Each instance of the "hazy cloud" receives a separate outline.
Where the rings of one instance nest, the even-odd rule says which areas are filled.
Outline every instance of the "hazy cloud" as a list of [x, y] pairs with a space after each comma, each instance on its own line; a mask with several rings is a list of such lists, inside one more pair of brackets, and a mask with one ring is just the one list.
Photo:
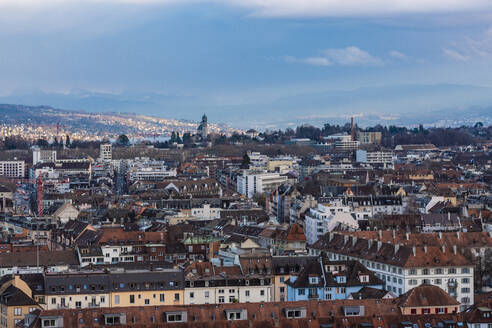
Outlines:
[[443, 49], [444, 54], [449, 57], [456, 60], [461, 61], [467, 61], [473, 58], [483, 59], [485, 58], [487, 59], [492, 58], [492, 28], [489, 28], [480, 35], [472, 37], [467, 37], [461, 40], [455, 42], [450, 46]]
[[290, 56], [285, 57], [286, 62], [295, 62], [307, 64], [315, 66], [370, 66], [381, 65], [384, 63], [380, 58], [373, 56], [367, 52], [354, 46], [343, 48], [336, 48], [323, 50], [318, 57], [316, 56], [304, 58], [298, 58]]
[[396, 50], [393, 50], [389, 52], [389, 56], [394, 58], [397, 59], [403, 60], [408, 59], [408, 56], [401, 52]]
[[[492, 2], [488, 0], [435, 0], [431, 1], [425, 0], [415, 0], [411, 1], [405, 0], [85, 0], [84, 3], [90, 5], [103, 3], [141, 5], [185, 3], [219, 3], [244, 7], [251, 9], [257, 16], [282, 17], [320, 17], [325, 16], [329, 17], [338, 16], [364, 16], [413, 13], [444, 13], [470, 11], [480, 12], [492, 8]], [[74, 4], [80, 4], [81, 0], [0, 0], [0, 7], [22, 7], [30, 9], [51, 6], [59, 6]]]

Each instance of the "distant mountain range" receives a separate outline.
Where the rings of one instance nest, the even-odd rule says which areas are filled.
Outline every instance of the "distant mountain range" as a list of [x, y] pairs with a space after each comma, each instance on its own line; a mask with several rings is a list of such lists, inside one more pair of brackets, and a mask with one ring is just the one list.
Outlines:
[[[344, 124], [354, 115], [358, 124], [364, 126], [379, 124], [388, 125], [408, 125], [423, 124], [429, 126], [453, 126], [474, 124], [477, 120], [492, 125], [492, 88], [483, 86], [443, 84], [427, 85], [408, 85], [392, 85], [341, 90], [313, 91], [300, 90], [275, 96], [271, 95], [265, 98], [245, 95], [226, 101], [213, 96], [183, 96], [153, 93], [135, 93], [127, 92], [116, 94], [81, 91], [66, 93], [50, 93], [38, 91], [20, 91], [0, 97], [0, 103], [14, 103], [35, 106], [42, 104], [87, 113], [104, 113], [114, 115], [151, 115], [162, 118], [166, 117], [181, 121], [198, 121], [205, 112], [208, 116], [210, 121], [244, 129], [254, 128], [258, 130], [291, 127], [303, 124], [312, 124], [320, 126], [326, 123]], [[52, 107], [32, 107], [46, 110]]]

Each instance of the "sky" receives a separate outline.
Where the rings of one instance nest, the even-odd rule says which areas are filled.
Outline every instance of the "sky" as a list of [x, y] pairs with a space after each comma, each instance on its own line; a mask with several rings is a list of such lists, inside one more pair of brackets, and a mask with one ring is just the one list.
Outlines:
[[492, 0], [165, 0], [0, 0], [0, 102], [39, 105], [91, 111], [126, 111], [175, 118], [198, 120], [205, 111], [211, 120], [237, 126], [271, 128], [308, 123], [321, 124], [327, 121], [346, 120], [353, 115], [367, 122], [406, 122], [450, 120], [468, 115], [487, 118], [492, 108]]

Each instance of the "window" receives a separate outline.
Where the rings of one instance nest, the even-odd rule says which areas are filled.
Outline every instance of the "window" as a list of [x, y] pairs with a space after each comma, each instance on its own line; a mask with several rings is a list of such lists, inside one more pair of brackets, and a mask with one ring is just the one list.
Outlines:
[[160, 302], [164, 302], [165, 300], [165, 294], [160, 294], [159, 296]]
[[285, 279], [284, 277], [280, 277], [280, 282], [283, 283], [284, 283]]
[[76, 301], [75, 304], [76, 308], [81, 308], [82, 306], [81, 305], [81, 301]]
[[245, 296], [248, 297], [250, 296], [250, 291], [248, 290], [245, 291]]
[[286, 317], [289, 318], [300, 318], [301, 316], [301, 311], [299, 310], [288, 310], [286, 314]]
[[51, 300], [51, 304], [55, 305], [57, 302], [55, 297], [54, 296]]
[[180, 298], [179, 293], [175, 293], [174, 296], [174, 301], [176, 302], [180, 300]]
[[130, 304], [134, 304], [135, 302], [135, 295], [131, 295], [130, 294], [129, 299]]
[[462, 288], [461, 291], [463, 293], [470, 293], [470, 288]]
[[190, 292], [189, 295], [190, 298], [194, 298], [194, 292]]
[[423, 275], [429, 275], [429, 269], [423, 269], [422, 272]]
[[438, 274], [442, 274], [443, 272], [443, 270], [439, 268], [437, 268], [436, 270], [435, 268], [435, 273]]
[[171, 314], [167, 315], [167, 322], [180, 322], [184, 319], [182, 319], [182, 315], [180, 314]]
[[285, 291], [285, 287], [280, 287], [279, 289], [280, 293], [284, 293]]
[[224, 296], [219, 296], [218, 301], [220, 303], [224, 303], [225, 301], [225, 300]]
[[305, 292], [303, 288], [299, 288], [301, 289], [298, 289], [298, 295], [300, 296], [301, 295], [305, 295]]
[[22, 308], [14, 308], [14, 315], [17, 316], [21, 316], [22, 314]]
[[265, 295], [265, 291], [264, 290], [260, 290], [260, 296], [264, 296]]
[[229, 293], [235, 293], [235, 290], [233, 289], [229, 289]]
[[454, 268], [449, 268], [448, 271], [449, 274], [455, 274], [456, 273], [456, 269]]
[[209, 291], [205, 291], [204, 293], [204, 297], [207, 298], [209, 298]]
[[145, 299], [144, 301], [145, 305], [149, 305], [150, 304], [150, 300], [149, 299]]
[[417, 285], [418, 283], [419, 282], [415, 279], [411, 279], [410, 281], [409, 279], [409, 285]]
[[442, 282], [442, 280], [440, 279], [436, 279], [435, 278], [434, 283], [440, 285]]
[[43, 320], [43, 327], [55, 327], [56, 323], [54, 319], [47, 319]]
[[469, 279], [470, 278], [462, 278], [461, 282], [462, 280], [462, 283], [468, 284], [470, 282]]
[[221, 294], [225, 293], [224, 292], [224, 289], [219, 289], [218, 293]]
[[114, 303], [116, 304], [120, 304], [120, 296], [119, 295], [115, 295], [114, 299]]
[[461, 272], [464, 274], [466, 274], [470, 272], [469, 268], [462, 268]]
[[102, 296], [100, 298], [100, 303], [105, 303], [105, 298], [106, 297]]
[[410, 269], [409, 271], [408, 269], [408, 274], [411, 275], [416, 275], [417, 274], [417, 270], [415, 269]]

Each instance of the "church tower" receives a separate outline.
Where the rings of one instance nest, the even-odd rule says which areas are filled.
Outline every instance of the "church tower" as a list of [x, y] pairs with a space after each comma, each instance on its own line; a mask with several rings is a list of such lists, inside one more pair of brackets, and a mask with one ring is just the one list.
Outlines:
[[198, 127], [198, 134], [203, 138], [201, 139], [206, 139], [208, 135], [208, 119], [206, 115], [205, 114], [202, 116], [202, 120], [199, 126]]

